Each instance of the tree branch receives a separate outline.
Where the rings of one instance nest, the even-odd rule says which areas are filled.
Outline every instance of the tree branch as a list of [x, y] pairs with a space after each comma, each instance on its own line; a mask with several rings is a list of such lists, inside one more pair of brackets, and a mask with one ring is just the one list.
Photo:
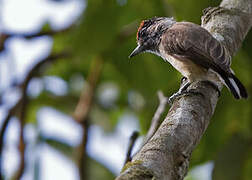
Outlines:
[[[98, 57], [92, 62], [94, 62], [91, 67], [87, 82], [87, 87], [82, 90], [80, 98], [78, 103], [73, 114], [73, 118], [80, 124], [83, 130], [83, 135], [82, 140], [78, 148], [79, 149], [78, 160], [79, 175], [81, 180], [89, 179], [87, 177], [86, 151], [86, 147], [88, 139], [88, 130], [89, 126], [88, 117], [94, 98], [95, 89], [97, 85], [97, 81], [98, 81], [102, 70], [104, 61], [103, 61], [102, 57]], [[134, 33], [134, 29], [135, 29], [137, 25], [136, 22], [134, 22], [130, 24], [122, 28], [122, 29], [117, 35], [113, 44], [115, 45], [120, 44], [125, 41], [128, 37]]]
[[145, 138], [143, 145], [147, 143], [155, 133], [158, 128], [160, 125], [162, 121], [161, 116], [164, 112], [167, 104], [168, 102], [168, 98], [164, 96], [164, 94], [160, 91], [158, 91], [159, 105], [152, 119], [150, 128], [149, 129]]
[[41, 61], [32, 68], [27, 75], [25, 79], [19, 86], [21, 90], [21, 97], [18, 101], [9, 111], [7, 115], [3, 121], [3, 124], [0, 131], [0, 177], [3, 178], [2, 173], [2, 154], [4, 143], [4, 138], [6, 131], [7, 128], [11, 118], [12, 117], [19, 114], [20, 116], [20, 125], [21, 123], [20, 129], [21, 127], [20, 142], [19, 147], [21, 158], [21, 165], [16, 177], [19, 178], [21, 177], [23, 172], [24, 166], [24, 149], [25, 147], [23, 139], [23, 128], [26, 114], [26, 107], [28, 102], [27, 93], [26, 95], [28, 85], [30, 81], [33, 77], [37, 76], [40, 69], [43, 65], [49, 62], [52, 62], [60, 58], [62, 58], [69, 57], [70, 53], [64, 52], [62, 53], [49, 55], [48, 57]]
[[[176, 99], [175, 100], [165, 119], [156, 132], [152, 137], [131, 160], [133, 161], [124, 166], [122, 173], [117, 178], [117, 180], [137, 180], [141, 179], [180, 180], [184, 178], [188, 170], [191, 153], [199, 142], [208, 125], [213, 114], [218, 100], [218, 94], [213, 87], [206, 83], [202, 82], [195, 82], [188, 88], [193, 91], [199, 92], [198, 95], [184, 95]], [[232, 56], [238, 49], [252, 25], [252, 0], [223, 0], [219, 7], [212, 8], [208, 8], [202, 18], [202, 27], [206, 28], [209, 32], [225, 46]]]
[[87, 167], [86, 160], [87, 162], [86, 153], [86, 147], [88, 139], [88, 133], [89, 125], [88, 116], [93, 102], [96, 86], [103, 68], [103, 60], [98, 57], [92, 62], [94, 62], [91, 66], [87, 82], [87, 86], [83, 88], [79, 101], [75, 109], [73, 116], [76, 121], [81, 125], [83, 132], [82, 140], [78, 148], [78, 161], [79, 175], [81, 180], [89, 179], [87, 177]]
[[133, 148], [137, 139], [139, 135], [139, 132], [135, 131], [134, 131], [131, 136], [130, 139], [129, 145], [127, 151], [126, 157], [124, 165], [132, 160], [132, 156], [131, 156]]
[[4, 45], [5, 41], [9, 39], [9, 38], [16, 37], [22, 37], [28, 39], [30, 39], [43, 36], [51, 36], [58, 35], [63, 33], [68, 32], [73, 29], [74, 25], [73, 25], [64, 29], [58, 30], [51, 30], [53, 29], [47, 30], [43, 30], [39, 32], [35, 33], [16, 33], [4, 32], [0, 32], [0, 52], [4, 50], [5, 49]]
[[29, 103], [29, 99], [25, 90], [27, 88], [24, 88], [23, 91], [22, 99], [21, 103], [20, 112], [21, 112], [19, 120], [20, 126], [19, 143], [19, 148], [18, 146], [19, 151], [20, 161], [19, 167], [17, 171], [16, 175], [14, 179], [20, 180], [22, 177], [24, 172], [25, 166], [25, 148], [26, 146], [24, 138], [24, 130], [25, 122], [27, 111], [27, 107]]
[[100, 75], [103, 65], [103, 61], [99, 58], [98, 58], [93, 61], [94, 62], [91, 66], [89, 76], [88, 74], [87, 86], [84, 87], [81, 93], [81, 95], [78, 103], [75, 109], [74, 114], [74, 118], [77, 122], [82, 123], [86, 118], [88, 113], [89, 113], [93, 98], [94, 93], [98, 79], [99, 79]]

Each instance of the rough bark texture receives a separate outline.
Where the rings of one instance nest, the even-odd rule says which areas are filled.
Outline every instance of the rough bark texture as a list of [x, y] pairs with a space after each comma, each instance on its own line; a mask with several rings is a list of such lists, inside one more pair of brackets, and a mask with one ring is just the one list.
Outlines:
[[[208, 125], [213, 114], [218, 100], [218, 94], [214, 88], [206, 83], [198, 82], [193, 84], [188, 88], [199, 93], [198, 94], [192, 95], [185, 95], [176, 99], [169, 111], [167, 116], [154, 135], [140, 150], [133, 158], [131, 162], [127, 163], [124, 167], [121, 173], [117, 178], [117, 180], [140, 180], [144, 179], [173, 180], [179, 180], [184, 178], [187, 173], [191, 154], [194, 149], [199, 142]], [[219, 7], [209, 8], [205, 9], [202, 18], [202, 27], [206, 28], [215, 38], [222, 42], [232, 56], [236, 52], [241, 45], [252, 24], [252, 0], [223, 0]]]

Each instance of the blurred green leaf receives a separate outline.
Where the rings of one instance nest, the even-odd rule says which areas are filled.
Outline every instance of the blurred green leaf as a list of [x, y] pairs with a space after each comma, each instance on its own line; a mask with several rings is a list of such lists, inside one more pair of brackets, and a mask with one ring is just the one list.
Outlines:
[[106, 179], [110, 180], [115, 179], [115, 175], [108, 169], [103, 165], [95, 160], [91, 158], [89, 158], [87, 159], [88, 165], [88, 180], [92, 180], [96, 179], [98, 180], [102, 179]]
[[241, 136], [237, 135], [234, 135], [224, 147], [218, 154], [215, 161], [215, 164], [213, 172], [213, 180], [238, 180], [243, 179], [243, 169], [249, 150], [251, 150], [251, 144], [252, 146], [251, 140], [246, 139]]
[[251, 172], [252, 168], [252, 143], [249, 145], [251, 145], [248, 150], [248, 153], [246, 157], [244, 166], [242, 167], [244, 168], [243, 171], [243, 176], [244, 180], [250, 180], [252, 176], [252, 170]]

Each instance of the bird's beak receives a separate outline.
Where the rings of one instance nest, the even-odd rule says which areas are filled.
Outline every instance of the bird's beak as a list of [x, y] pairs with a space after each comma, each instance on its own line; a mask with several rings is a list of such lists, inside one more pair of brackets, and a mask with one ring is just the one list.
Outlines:
[[133, 58], [132, 57], [137, 55], [138, 54], [143, 52], [144, 51], [144, 47], [140, 45], [138, 45], [129, 56], [129, 58]]

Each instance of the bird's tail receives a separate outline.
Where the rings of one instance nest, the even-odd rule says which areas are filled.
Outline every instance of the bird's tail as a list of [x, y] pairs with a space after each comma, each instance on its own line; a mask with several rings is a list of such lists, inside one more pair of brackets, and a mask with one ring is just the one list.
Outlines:
[[226, 77], [221, 76], [223, 79], [226, 85], [229, 89], [233, 95], [236, 99], [247, 98], [248, 96], [247, 92], [244, 86], [240, 81], [235, 75], [231, 73], [229, 77], [225, 76]]

